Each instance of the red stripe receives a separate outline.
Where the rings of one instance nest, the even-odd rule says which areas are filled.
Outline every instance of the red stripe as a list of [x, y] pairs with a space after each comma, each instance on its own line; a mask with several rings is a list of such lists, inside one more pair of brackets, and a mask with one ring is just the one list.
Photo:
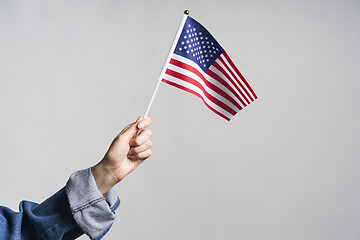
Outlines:
[[212, 66], [213, 66], [219, 70], [228, 80], [232, 82], [235, 87], [239, 92], [244, 99], [249, 105], [250, 102], [249, 101], [242, 92], [239, 88], [233, 81], [230, 77], [225, 71], [217, 62], [213, 62]]
[[162, 83], [163, 82], [178, 88], [193, 94], [197, 96], [202, 99], [203, 103], [211, 110], [228, 121], [230, 121], [230, 118], [229, 118], [216, 110], [207, 104], [201, 95], [194, 91], [181, 85], [174, 83], [165, 79], [162, 79]]
[[195, 80], [185, 75], [178, 72], [174, 71], [170, 69], [167, 69], [165, 73], [169, 75], [179, 79], [187, 82], [199, 88], [205, 95], [208, 99], [228, 112], [232, 115], [236, 115], [236, 111], [235, 111], [227, 105], [207, 92], [201, 84]]
[[243, 108], [234, 100], [234, 99], [221, 89], [209, 81], [195, 68], [183, 62], [179, 61], [175, 59], [171, 59], [170, 62], [170, 64], [174, 65], [187, 70], [195, 74], [202, 79], [205, 84], [211, 89], [217, 93], [225, 98], [233, 104], [240, 110]]
[[223, 79], [215, 73], [209, 69], [208, 69], [206, 73], [207, 74], [219, 82], [232, 92], [239, 100], [245, 107], [248, 104], [245, 104], [241, 97], [237, 94], [235, 90]]
[[223, 53], [223, 54], [229, 63], [236, 72], [240, 77], [251, 92], [255, 98], [256, 100], [257, 98], [257, 97], [255, 93], [246, 80], [237, 68], [228, 55], [224, 50]]
[[237, 78], [233, 72], [225, 62], [223, 58], [222, 59], [221, 54], [218, 59], [220, 60], [230, 73], [233, 77], [238, 83], [245, 92], [247, 96], [252, 100], [250, 101], [254, 101], [254, 100], [247, 90], [246, 89], [241, 83], [238, 78]]

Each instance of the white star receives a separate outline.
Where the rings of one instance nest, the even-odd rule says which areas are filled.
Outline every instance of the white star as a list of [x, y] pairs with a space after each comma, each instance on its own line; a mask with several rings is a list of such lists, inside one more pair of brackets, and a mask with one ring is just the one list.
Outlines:
[[186, 37], [188, 36], [184, 36], [184, 39], [188, 38]]
[[188, 49], [186, 52], [189, 53]]
[[188, 45], [189, 48], [191, 48], [191, 45]]
[[183, 48], [179, 48], [180, 52], [182, 49]]
[[188, 37], [191, 38], [191, 35], [189, 33]]
[[199, 35], [202, 35], [202, 32], [199, 32]]
[[206, 67], [206, 64], [204, 64], [204, 67]]
[[187, 33], [189, 33], [189, 30], [186, 30]]
[[213, 57], [212, 53], [211, 55], [210, 53], [210, 57]]
[[211, 42], [211, 45], [213, 45], [213, 42]]
[[184, 49], [187, 49], [187, 46], [184, 46]]
[[188, 27], [190, 28], [191, 26], [189, 23]]

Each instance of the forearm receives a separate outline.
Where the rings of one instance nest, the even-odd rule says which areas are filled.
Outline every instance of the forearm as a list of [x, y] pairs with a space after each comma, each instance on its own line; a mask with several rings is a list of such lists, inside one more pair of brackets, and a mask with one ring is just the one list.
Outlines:
[[100, 193], [104, 195], [106, 193], [113, 187], [118, 183], [118, 181], [115, 176], [114, 176], [112, 171], [111, 168], [107, 167], [103, 161], [102, 161], [97, 164], [91, 168], [91, 171], [94, 178], [97, 186], [100, 192]]

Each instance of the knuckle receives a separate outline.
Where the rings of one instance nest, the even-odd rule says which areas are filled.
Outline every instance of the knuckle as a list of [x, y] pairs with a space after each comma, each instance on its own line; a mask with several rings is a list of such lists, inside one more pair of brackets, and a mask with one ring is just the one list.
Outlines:
[[152, 145], [152, 141], [150, 140], [149, 139], [147, 143], [150, 148]]
[[152, 131], [149, 129], [146, 130], [146, 135], [149, 137], [153, 136], [152, 135]]
[[135, 145], [138, 146], [140, 145], [141, 141], [140, 142], [139, 138], [136, 138], [134, 141]]

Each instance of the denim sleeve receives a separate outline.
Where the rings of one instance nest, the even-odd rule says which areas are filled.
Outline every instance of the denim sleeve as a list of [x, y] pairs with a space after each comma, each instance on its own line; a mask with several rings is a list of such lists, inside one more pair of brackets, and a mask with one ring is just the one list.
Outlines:
[[22, 201], [19, 206], [19, 212], [16, 212], [6, 207], [0, 207], [0, 239], [23, 240], [61, 240], [75, 239], [85, 233], [92, 239], [101, 239], [107, 232], [110, 228], [115, 218], [115, 211], [119, 205], [120, 201], [112, 189], [103, 196], [98, 190], [94, 179], [89, 169], [79, 171], [74, 173], [70, 178], [66, 186], [49, 198], [40, 204], [28, 201]]
[[22, 201], [19, 205], [19, 212], [15, 212], [8, 208], [4, 207], [0, 207], [0, 239], [23, 240], [38, 239], [43, 240], [54, 239], [74, 239], [83, 234], [83, 233], [73, 218], [70, 210], [65, 188], [64, 188], [40, 204], [28, 201]]
[[78, 225], [83, 232], [88, 235], [91, 239], [96, 240], [101, 239], [109, 230], [115, 219], [115, 210], [119, 207], [120, 201], [113, 189], [103, 195], [99, 192], [94, 178], [91, 172], [91, 168], [78, 171], [72, 174], [66, 185], [66, 190], [72, 215]]

